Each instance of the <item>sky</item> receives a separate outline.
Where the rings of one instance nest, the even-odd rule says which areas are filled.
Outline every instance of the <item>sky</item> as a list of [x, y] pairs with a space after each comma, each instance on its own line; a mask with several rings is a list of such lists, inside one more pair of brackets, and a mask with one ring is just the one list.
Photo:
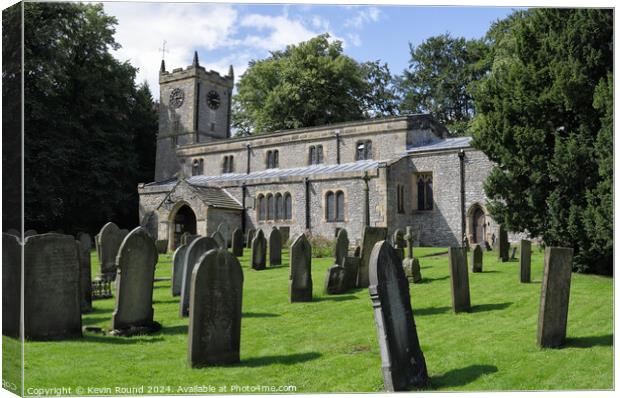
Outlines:
[[[200, 64], [207, 69], [226, 74], [230, 65], [234, 66], [236, 82], [246, 69], [249, 61], [267, 58], [271, 51], [284, 49], [287, 45], [301, 42], [323, 33], [329, 33], [334, 40], [342, 40], [345, 54], [361, 62], [379, 60], [388, 64], [393, 74], [401, 74], [409, 65], [409, 43], [415, 46], [431, 36], [448, 33], [455, 37], [480, 38], [485, 34], [492, 22], [507, 16], [516, 8], [508, 7], [428, 7], [408, 5], [350, 5], [280, 4], [186, 3], [103, 2], [106, 13], [117, 17], [116, 40], [122, 47], [113, 54], [122, 61], [128, 60], [139, 69], [137, 82], [147, 81], [155, 97], [159, 96], [158, 75], [162, 54], [165, 59], [167, 70], [191, 65], [194, 50], [198, 52]], [[164, 41], [166, 52], [162, 52]]]

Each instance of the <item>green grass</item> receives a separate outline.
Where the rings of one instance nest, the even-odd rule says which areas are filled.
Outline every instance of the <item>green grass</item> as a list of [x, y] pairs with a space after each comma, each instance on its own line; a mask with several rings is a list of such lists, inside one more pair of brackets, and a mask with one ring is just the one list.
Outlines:
[[[288, 253], [283, 254], [283, 267], [257, 272], [249, 269], [247, 249], [241, 261], [245, 276], [241, 344], [241, 363], [233, 366], [192, 369], [187, 366], [187, 318], [178, 318], [178, 297], [171, 297], [169, 281], [156, 282], [154, 290], [155, 320], [162, 324], [162, 330], [154, 335], [127, 338], [87, 334], [81, 339], [58, 342], [27, 342], [25, 348], [25, 388], [36, 387], [134, 387], [154, 384], [167, 387], [162, 393], [179, 393], [178, 386], [210, 385], [215, 387], [237, 385], [296, 386], [297, 392], [363, 392], [382, 391], [381, 361], [370, 299], [366, 289], [359, 289], [343, 295], [329, 296], [323, 293], [324, 274], [331, 263], [330, 258], [313, 260], [314, 302], [292, 304], [288, 303]], [[434, 390], [482, 391], [487, 390], [613, 389], [613, 279], [573, 273], [566, 345], [563, 349], [540, 349], [535, 345], [543, 254], [534, 248], [533, 255], [532, 284], [519, 284], [518, 262], [498, 263], [494, 252], [485, 253], [483, 274], [470, 274], [472, 313], [452, 314], [447, 259], [446, 254], [420, 258], [424, 283], [410, 285], [415, 321]], [[110, 328], [114, 299], [94, 301], [94, 312], [83, 316], [83, 325]], [[170, 255], [160, 255], [156, 277], [170, 276]], [[416, 256], [444, 251], [436, 248], [415, 249]], [[93, 275], [97, 274], [96, 256], [93, 256]]]

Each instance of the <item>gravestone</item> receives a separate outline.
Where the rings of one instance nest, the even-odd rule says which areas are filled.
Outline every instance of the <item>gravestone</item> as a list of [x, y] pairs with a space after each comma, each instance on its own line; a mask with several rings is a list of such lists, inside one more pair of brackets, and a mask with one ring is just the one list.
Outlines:
[[404, 260], [405, 256], [405, 252], [406, 242], [404, 236], [404, 232], [400, 229], [396, 229], [392, 237], [392, 240], [393, 246], [396, 250], [397, 254], [401, 260], [401, 261]]
[[361, 252], [361, 260], [358, 275], [357, 287], [366, 288], [369, 286], [369, 282], [368, 275], [370, 256], [375, 244], [380, 241], [386, 240], [387, 236], [387, 228], [381, 227], [370, 227], [366, 226], [362, 237]]
[[338, 232], [338, 234], [335, 242], [334, 251], [334, 263], [338, 265], [343, 265], [343, 258], [348, 255], [349, 242], [347, 230], [342, 227]]
[[99, 249], [99, 254], [101, 279], [108, 280], [114, 280], [116, 273], [116, 257], [123, 238], [122, 232], [114, 222], [109, 222], [103, 226], [98, 235]]
[[356, 246], [354, 250], [354, 257], [358, 257], [359, 258], [361, 254], [361, 248], [360, 246]]
[[449, 262], [451, 282], [452, 302], [453, 311], [456, 313], [463, 312], [469, 312], [471, 308], [467, 264], [466, 249], [459, 247], [449, 247]]
[[486, 251], [492, 251], [493, 249], [491, 245], [490, 245], [488, 241], [485, 240], [484, 242]]
[[48, 233], [28, 237], [24, 242], [24, 332], [26, 339], [44, 340], [82, 337], [80, 299], [81, 295], [80, 280], [80, 266], [77, 255], [76, 242], [73, 236], [53, 233]]
[[24, 234], [24, 238], [31, 236], [36, 235], [38, 234], [36, 230], [32, 229], [28, 229], [30, 230], [26, 230]]
[[382, 368], [385, 391], [404, 391], [412, 387], [423, 388], [427, 386], [429, 380], [424, 356], [419, 343], [414, 317], [411, 306], [411, 301], [408, 282], [403, 270], [401, 261], [395, 251], [386, 241], [376, 243], [371, 253], [369, 264], [369, 292], [373, 307], [382, 361]]
[[413, 252], [414, 240], [413, 232], [411, 227], [407, 227], [406, 231], [407, 231], [406, 235], [402, 238], [405, 240], [407, 247], [407, 257], [402, 261], [402, 265], [406, 276], [408, 281], [414, 283], [420, 283], [422, 280], [420, 265], [419, 260], [413, 256]]
[[254, 238], [255, 233], [255, 229], [250, 229], [247, 231], [246, 248], [251, 248], [252, 246], [252, 242]]
[[510, 257], [511, 260], [515, 260], [516, 258], [516, 254], [517, 248], [515, 247], [512, 248], [512, 253]]
[[123, 239], [128, 235], [130, 231], [127, 229], [120, 229], [121, 235]]
[[155, 269], [158, 258], [158, 253], [154, 242], [144, 227], [137, 227], [126, 236], [119, 249], [116, 261], [117, 268], [115, 309], [113, 313], [112, 327], [115, 331], [131, 334], [133, 329], [144, 333], [154, 329], [158, 326], [153, 321], [153, 289]]
[[279, 230], [275, 227], [273, 227], [269, 237], [269, 261], [270, 267], [281, 265], [282, 263], [281, 256], [282, 258], [282, 238]]
[[481, 247], [479, 244], [475, 244], [472, 246], [471, 257], [471, 270], [473, 273], [477, 273], [482, 272], [483, 268], [483, 252]]
[[220, 248], [226, 249], [226, 241], [224, 237], [220, 231], [218, 230], [211, 235], [211, 236], [215, 241]]
[[86, 233], [80, 233], [78, 241], [78, 250], [81, 272], [81, 309], [83, 313], [92, 311], [92, 286], [91, 263], [90, 253], [92, 248], [92, 241], [90, 235]]
[[232, 236], [232, 252], [236, 257], [240, 257], [243, 256], [243, 249], [244, 245], [243, 238], [243, 233], [241, 229], [237, 228], [233, 231]]
[[230, 230], [228, 224], [224, 222], [223, 222], [218, 225], [217, 230], [221, 235], [224, 241], [224, 248], [228, 248], [231, 240], [230, 235]]
[[264, 270], [266, 267], [266, 248], [267, 243], [262, 230], [258, 230], [254, 237], [252, 241], [251, 250], [251, 265], [252, 269], [257, 270]]
[[312, 300], [312, 291], [311, 262], [312, 248], [305, 234], [301, 233], [294, 241], [290, 248], [290, 285], [289, 292], [290, 302], [303, 302]]
[[240, 359], [240, 347], [242, 304], [243, 274], [239, 261], [225, 249], [213, 249], [204, 254], [192, 272], [190, 296], [190, 306], [188, 336], [188, 362], [190, 367], [198, 367], [238, 363]]
[[329, 294], [339, 294], [344, 293], [347, 289], [345, 285], [345, 269], [342, 265], [334, 264], [328, 268], [325, 279], [324, 293]]
[[288, 226], [279, 226], [278, 228], [281, 234], [282, 240], [282, 244], [284, 247], [287, 243], [289, 239], [290, 235], [290, 227]]
[[520, 279], [521, 283], [531, 283], [531, 242], [528, 240], [521, 240], [520, 245], [520, 255], [519, 259], [520, 265]]
[[357, 276], [359, 268], [360, 261], [360, 257], [351, 257], [347, 256], [343, 258], [344, 277], [343, 275], [344, 281], [344, 288], [347, 290], [355, 288], [357, 280]]
[[509, 245], [507, 232], [502, 224], [499, 228], [498, 251], [498, 255], [502, 262], [507, 262], [509, 259]]
[[181, 290], [181, 298], [179, 304], [179, 314], [181, 317], [188, 316], [188, 312], [190, 296], [191, 276], [194, 268], [202, 256], [208, 251], [219, 247], [216, 241], [210, 237], [201, 237], [194, 240], [188, 247], [184, 257]]
[[3, 232], [2, 237], [2, 334], [17, 338], [20, 333], [20, 306], [21, 284], [21, 259], [22, 253], [19, 240], [16, 236]]
[[184, 244], [178, 247], [173, 254], [172, 261], [172, 265], [173, 269], [172, 271], [171, 286], [172, 296], [179, 296], [181, 293], [183, 277], [183, 273], [185, 258], [188, 246]]
[[155, 242], [157, 253], [162, 254], [166, 254], [168, 250], [168, 240], [156, 240]]
[[558, 347], [564, 344], [566, 332], [571, 280], [573, 248], [547, 247], [545, 250], [544, 267], [538, 323], [538, 330], [537, 337], [538, 345], [543, 348], [551, 348]]

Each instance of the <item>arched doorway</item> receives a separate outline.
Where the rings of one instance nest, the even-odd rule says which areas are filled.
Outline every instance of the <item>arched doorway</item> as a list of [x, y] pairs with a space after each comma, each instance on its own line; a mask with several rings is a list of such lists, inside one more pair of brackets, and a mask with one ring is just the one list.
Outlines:
[[187, 205], [182, 205], [177, 211], [174, 217], [173, 222], [173, 249], [179, 246], [182, 234], [187, 233], [194, 235], [196, 234], [196, 216], [192, 209]]
[[472, 243], [480, 243], [484, 242], [486, 235], [486, 219], [484, 211], [477, 205], [473, 212], [472, 217]]

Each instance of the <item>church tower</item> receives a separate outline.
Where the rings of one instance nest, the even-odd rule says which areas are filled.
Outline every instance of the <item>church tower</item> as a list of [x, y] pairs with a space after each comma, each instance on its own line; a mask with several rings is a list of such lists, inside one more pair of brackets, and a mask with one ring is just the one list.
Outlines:
[[160, 92], [159, 130], [157, 138], [157, 148], [155, 174], [155, 181], [162, 181], [173, 177], [182, 169], [175, 152], [178, 147], [230, 138], [230, 128], [231, 98], [234, 84], [234, 73], [231, 65], [227, 76], [222, 76], [214, 71], [208, 71], [199, 64], [197, 51], [195, 52], [192, 64], [186, 68], [177, 68], [170, 72], [166, 71], [164, 61], [162, 60], [159, 76]]

